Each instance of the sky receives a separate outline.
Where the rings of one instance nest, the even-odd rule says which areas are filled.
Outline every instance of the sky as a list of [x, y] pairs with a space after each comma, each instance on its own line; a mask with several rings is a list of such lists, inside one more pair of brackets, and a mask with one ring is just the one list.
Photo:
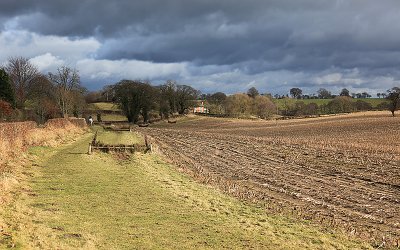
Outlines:
[[344, 87], [355, 93], [366, 91], [372, 95], [400, 85], [400, 0], [262, 0], [148, 0], [144, 1], [116, 0], [112, 1], [104, 0], [0, 0], [0, 65], [4, 65], [10, 57], [20, 56], [28, 58], [44, 73], [53, 72], [59, 67], [65, 65], [79, 70], [82, 84], [90, 90], [96, 90], [124, 79], [147, 80], [156, 85], [161, 84], [170, 79], [193, 87], [205, 93], [224, 92], [230, 94], [246, 91], [255, 86], [261, 93], [286, 94], [293, 87], [301, 88], [304, 94], [314, 93], [320, 88], [326, 88], [336, 95]]

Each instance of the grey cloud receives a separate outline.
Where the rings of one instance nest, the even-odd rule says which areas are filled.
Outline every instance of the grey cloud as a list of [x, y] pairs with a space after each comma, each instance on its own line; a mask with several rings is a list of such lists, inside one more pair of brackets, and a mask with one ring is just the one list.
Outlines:
[[[345, 76], [354, 69], [359, 70], [357, 84], [348, 81], [328, 83], [339, 87], [346, 86], [357, 88], [380, 88], [371, 79], [381, 79], [378, 77], [392, 77], [395, 83], [400, 77], [398, 67], [400, 63], [400, 19], [400, 2], [396, 0], [383, 0], [378, 2], [373, 0], [298, 0], [294, 1], [284, 0], [172, 0], [168, 1], [154, 0], [139, 1], [123, 0], [116, 1], [74, 0], [67, 1], [55, 0], [2, 0], [0, 4], [0, 17], [5, 31], [7, 22], [13, 19], [11, 27], [28, 30], [39, 34], [81, 38], [94, 37], [103, 45], [95, 52], [94, 58], [111, 60], [130, 59], [160, 63], [171, 63], [188, 62], [190, 66], [189, 70], [193, 77], [181, 80], [202, 82], [210, 89], [214, 88], [205, 83], [209, 76], [215, 84], [220, 80], [235, 85], [234, 76], [248, 85], [252, 78], [268, 82], [272, 73], [275, 89], [288, 88], [288, 86], [303, 86], [310, 89], [320, 87], [313, 79], [323, 74], [339, 73]], [[239, 70], [240, 74], [230, 74], [226, 72]], [[284, 87], [280, 87], [279, 82], [288, 82]]]

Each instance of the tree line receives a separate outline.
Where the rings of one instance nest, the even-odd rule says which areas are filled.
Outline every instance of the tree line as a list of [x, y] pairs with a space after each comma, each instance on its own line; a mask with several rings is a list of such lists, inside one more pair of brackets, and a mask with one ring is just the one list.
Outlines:
[[59, 67], [56, 72], [52, 72], [45, 75], [39, 72], [38, 68], [30, 62], [27, 58], [19, 57], [11, 57], [4, 66], [0, 70], [0, 118], [12, 120], [25, 120], [32, 119], [41, 122], [54, 117], [66, 117], [70, 115], [80, 116], [86, 105], [84, 96], [87, 91], [81, 84], [79, 75], [77, 70], [64, 66]]
[[[287, 95], [282, 96], [269, 94], [262, 94], [254, 87], [250, 88], [247, 92], [230, 95], [220, 92], [209, 94], [204, 94], [190, 86], [179, 84], [173, 80], [169, 80], [159, 86], [155, 86], [148, 81], [134, 80], [122, 80], [116, 83], [106, 86], [100, 91], [89, 92], [82, 86], [78, 70], [65, 66], [61, 66], [54, 72], [43, 74], [27, 58], [19, 57], [11, 57], [0, 70], [0, 120], [24, 120], [33, 119], [39, 122], [43, 122], [50, 118], [74, 116], [78, 117], [85, 116], [85, 112], [87, 103], [103, 101], [117, 103], [129, 121], [133, 123], [144, 122], [146, 123], [153, 119], [165, 119], [177, 114], [184, 114], [194, 107], [203, 104], [206, 109], [206, 113], [219, 116], [242, 117], [258, 117], [266, 119], [276, 114], [290, 116], [348, 112], [372, 109], [371, 104], [360, 99], [372, 97], [367, 93], [351, 93], [345, 88], [337, 95], [332, 95], [330, 91], [322, 88], [318, 90], [316, 95], [303, 95], [301, 88], [293, 88], [289, 91], [291, 98]], [[379, 93], [378, 97], [385, 97], [388, 102], [377, 108], [390, 110], [393, 115], [400, 105], [400, 88], [395, 87], [384, 93]], [[300, 99], [317, 99], [332, 99], [326, 104], [310, 103], [306, 104]], [[354, 98], [360, 98], [354, 102]], [[284, 99], [277, 101], [273, 99]]]

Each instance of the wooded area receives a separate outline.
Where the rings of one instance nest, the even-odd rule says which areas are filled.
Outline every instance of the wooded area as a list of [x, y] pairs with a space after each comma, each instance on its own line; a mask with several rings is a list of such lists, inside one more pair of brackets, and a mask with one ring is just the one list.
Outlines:
[[[65, 66], [59, 67], [56, 72], [51, 72], [46, 75], [40, 73], [37, 67], [26, 58], [20, 57], [11, 57], [0, 71], [0, 121], [18, 121], [33, 120], [40, 124], [51, 118], [74, 116], [88, 118], [91, 114], [87, 110], [87, 104], [95, 102], [112, 102], [117, 104], [130, 123], [147, 123], [151, 120], [167, 119], [174, 115], [181, 115], [187, 113], [201, 102], [205, 114], [217, 116], [242, 117], [255, 117], [263, 119], [269, 119], [275, 115], [292, 116], [311, 116], [321, 114], [339, 113], [361, 111], [376, 109], [383, 110], [389, 110], [394, 116], [400, 105], [400, 87], [395, 87], [384, 93], [378, 93], [377, 97], [384, 97], [387, 102], [381, 102], [375, 108], [366, 100], [372, 96], [367, 93], [351, 93], [345, 88], [337, 95], [333, 95], [326, 89], [322, 88], [317, 91], [317, 95], [304, 95], [300, 88], [292, 88], [287, 95], [260, 94], [256, 87], [251, 87], [247, 92], [230, 95], [220, 92], [209, 94], [204, 94], [190, 86], [179, 84], [172, 80], [167, 80], [165, 84], [155, 86], [148, 81], [134, 80], [122, 80], [114, 84], [108, 85], [99, 91], [90, 92], [82, 86], [78, 70]], [[323, 104], [317, 104], [317, 98], [331, 100]], [[100, 113], [97, 120], [102, 121]]]

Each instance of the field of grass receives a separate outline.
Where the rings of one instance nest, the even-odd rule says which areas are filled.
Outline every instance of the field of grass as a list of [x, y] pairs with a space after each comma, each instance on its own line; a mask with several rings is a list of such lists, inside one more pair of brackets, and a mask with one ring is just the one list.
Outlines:
[[116, 111], [121, 111], [116, 103], [98, 102], [99, 103], [92, 103], [88, 104], [88, 109], [91, 110], [99, 110]]
[[[216, 249], [227, 248], [231, 249], [244, 248], [271, 249], [369, 249], [368, 245], [350, 239], [340, 233], [328, 230], [319, 230], [315, 224], [275, 215], [269, 215], [261, 205], [248, 204], [226, 195], [209, 186], [201, 185], [182, 173], [174, 166], [165, 163], [161, 157], [150, 154], [136, 154], [129, 157], [99, 153], [86, 155], [87, 145], [94, 134], [87, 134], [72, 144], [57, 149], [41, 147], [31, 148], [30, 154], [36, 156], [35, 162], [25, 169], [26, 178], [20, 191], [16, 193], [16, 201], [8, 207], [4, 215], [10, 227], [0, 235], [0, 248], [5, 247], [49, 249], [69, 249], [74, 248], [97, 249]], [[137, 134], [128, 132], [118, 133], [108, 133], [98, 134], [105, 142], [138, 141]]]
[[[334, 99], [293, 99], [292, 102], [295, 102], [300, 101], [306, 103], [304, 104], [315, 103], [319, 106], [326, 104], [327, 104]], [[361, 100], [371, 104], [373, 108], [377, 107], [380, 103], [387, 102], [387, 100], [382, 98], [363, 98], [359, 99], [355, 98], [353, 100], [355, 103], [357, 100]], [[277, 104], [279, 108], [283, 108], [284, 106], [285, 99], [273, 99], [274, 103], [276, 103]]]
[[[126, 116], [119, 114], [108, 114], [102, 113], [101, 116], [103, 122], [110, 121], [128, 121]], [[94, 121], [97, 121], [97, 113], [90, 113], [92, 114], [87, 114], [89, 117], [89, 115], [93, 117]]]

